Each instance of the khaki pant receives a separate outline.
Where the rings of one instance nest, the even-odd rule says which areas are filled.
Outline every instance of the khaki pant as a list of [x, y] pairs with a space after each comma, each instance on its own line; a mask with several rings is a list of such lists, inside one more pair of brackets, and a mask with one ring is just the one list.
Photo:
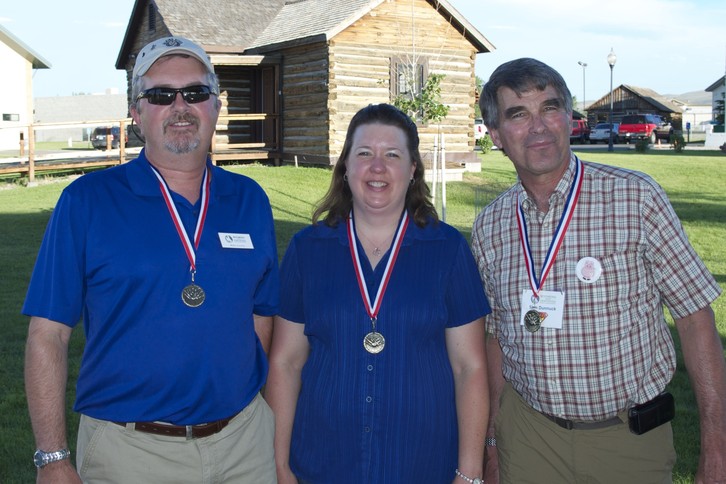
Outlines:
[[253, 401], [234, 418], [222, 431], [207, 437], [189, 440], [182, 437], [170, 437], [136, 431], [116, 424], [82, 415], [79, 427], [77, 461], [77, 467], [84, 483], [91, 484], [109, 483], [120, 484], [132, 483], [207, 484], [225, 483], [276, 484], [273, 444], [274, 430], [274, 420], [271, 409], [259, 394]]
[[527, 405], [509, 384], [505, 384], [496, 421], [497, 448], [501, 483], [525, 484], [574, 483], [663, 484], [672, 482], [672, 469], [676, 459], [673, 441], [671, 424], [667, 423], [639, 436], [631, 433], [626, 423], [601, 429], [589, 430], [569, 430], [562, 428]]

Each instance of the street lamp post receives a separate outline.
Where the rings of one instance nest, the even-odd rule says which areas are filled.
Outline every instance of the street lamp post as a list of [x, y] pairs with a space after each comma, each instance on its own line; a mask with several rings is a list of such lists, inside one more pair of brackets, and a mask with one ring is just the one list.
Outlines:
[[578, 64], [583, 67], [583, 94], [582, 107], [583, 113], [585, 110], [586, 91], [585, 88], [586, 84], [585, 83], [585, 68], [586, 68], [588, 64], [584, 62], [578, 60]]
[[616, 62], [617, 58], [612, 48], [609, 54], [607, 57], [607, 61], [610, 67], [610, 98], [609, 121], [609, 127], [610, 133], [609, 137], [608, 152], [614, 152], [613, 143], [613, 81], [613, 68]]

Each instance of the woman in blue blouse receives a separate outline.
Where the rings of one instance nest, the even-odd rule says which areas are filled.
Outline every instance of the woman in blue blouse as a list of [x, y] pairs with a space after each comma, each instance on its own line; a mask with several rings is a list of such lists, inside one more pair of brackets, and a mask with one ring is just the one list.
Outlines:
[[425, 182], [417, 130], [410, 118], [392, 105], [380, 104], [364, 108], [353, 117], [329, 189], [313, 215], [313, 224], [294, 236], [282, 261], [280, 315], [275, 322], [266, 397], [276, 416], [275, 449], [279, 483], [322, 483], [474, 483], [482, 474], [484, 438], [488, 414], [488, 395], [484, 348], [483, 316], [490, 311], [469, 246], [458, 231], [438, 219]]

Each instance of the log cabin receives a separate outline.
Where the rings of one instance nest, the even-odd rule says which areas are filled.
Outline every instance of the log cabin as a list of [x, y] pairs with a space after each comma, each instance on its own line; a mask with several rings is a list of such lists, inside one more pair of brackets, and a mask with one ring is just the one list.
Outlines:
[[[411, 89], [420, 90], [430, 74], [442, 74], [441, 102], [449, 107], [448, 115], [439, 123], [419, 126], [422, 156], [430, 160], [436, 133], [446, 133], [447, 160], [462, 164], [475, 160], [473, 127], [476, 92], [475, 63], [477, 54], [494, 51], [494, 46], [445, 0], [231, 0], [220, 2], [193, 0], [136, 0], [116, 62], [116, 68], [126, 70], [129, 94], [135, 56], [146, 43], [165, 36], [185, 37], [200, 44], [208, 54], [220, 79], [220, 95], [223, 105], [213, 143], [213, 162], [248, 160], [297, 163], [328, 166], [334, 164], [342, 148], [348, 124], [354, 113], [370, 103], [392, 102], [395, 97]], [[407, 81], [406, 73], [413, 73], [413, 87]]]

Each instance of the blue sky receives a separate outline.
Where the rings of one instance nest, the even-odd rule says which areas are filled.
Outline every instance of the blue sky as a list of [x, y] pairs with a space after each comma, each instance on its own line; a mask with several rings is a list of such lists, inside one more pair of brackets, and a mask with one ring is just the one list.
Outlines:
[[[485, 80], [499, 64], [518, 57], [534, 57], [551, 65], [563, 75], [574, 95], [581, 101], [583, 93], [583, 69], [577, 61], [586, 62], [584, 87], [587, 100], [597, 99], [609, 92], [610, 72], [606, 59], [612, 46], [618, 58], [612, 75], [614, 86], [626, 84], [653, 89], [661, 94], [677, 94], [704, 89], [721, 77], [726, 70], [726, 3], [722, 0], [561, 0], [544, 2], [540, 0], [448, 0], [497, 48], [494, 52], [477, 56], [477, 75]], [[4, 2], [0, 14], [0, 23], [28, 46], [53, 65], [51, 69], [35, 71], [33, 95], [40, 97], [86, 93], [101, 93], [110, 88], [125, 92], [125, 75], [114, 66], [134, 2], [130, 0], [75, 0], [71, 2], [52, 0], [26, 0], [19, 2]]]

